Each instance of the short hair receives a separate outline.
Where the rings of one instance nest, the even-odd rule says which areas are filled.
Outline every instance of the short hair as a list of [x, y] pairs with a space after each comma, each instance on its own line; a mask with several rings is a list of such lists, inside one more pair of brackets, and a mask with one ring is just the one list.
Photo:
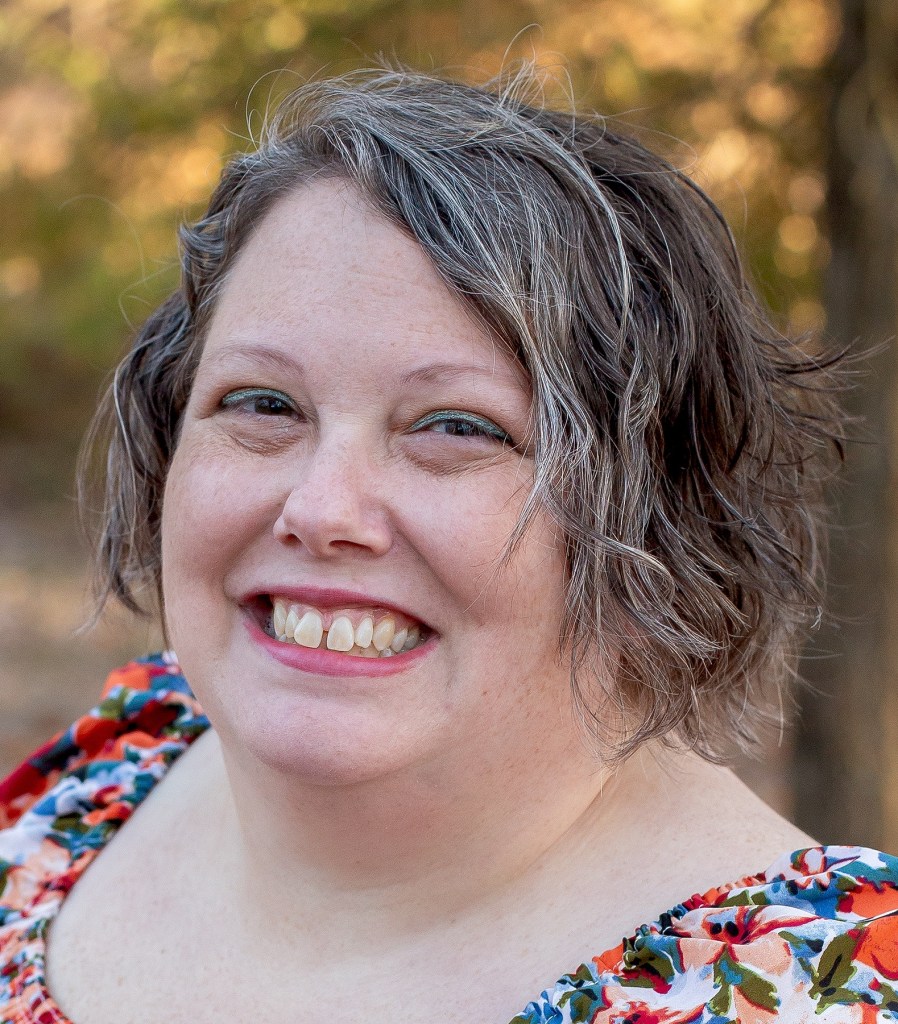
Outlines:
[[[685, 745], [712, 760], [757, 740], [757, 723], [776, 716], [769, 684], [793, 674], [802, 628], [819, 617], [821, 600], [821, 485], [840, 443], [827, 363], [781, 333], [748, 284], [731, 234], [715, 204], [686, 175], [598, 115], [551, 109], [532, 98], [540, 89], [534, 69], [525, 63], [482, 85], [464, 84], [395, 64], [307, 82], [287, 96], [267, 122], [254, 149], [228, 162], [205, 215], [181, 231], [181, 284], [145, 322], [115, 375], [95, 421], [90, 444], [106, 444], [105, 497], [97, 547], [98, 610], [114, 595], [133, 611], [149, 612], [148, 589], [161, 602], [160, 520], [164, 485], [211, 313], [237, 253], [279, 198], [318, 177], [336, 176], [352, 183], [378, 212], [418, 242], [444, 281], [524, 368], [532, 387], [535, 463], [533, 486], [505, 553], [511, 552], [538, 510], [549, 512], [560, 528], [568, 558], [561, 649], [570, 651], [576, 708], [609, 757], [624, 757], [650, 738]], [[606, 680], [598, 665], [614, 666]]]

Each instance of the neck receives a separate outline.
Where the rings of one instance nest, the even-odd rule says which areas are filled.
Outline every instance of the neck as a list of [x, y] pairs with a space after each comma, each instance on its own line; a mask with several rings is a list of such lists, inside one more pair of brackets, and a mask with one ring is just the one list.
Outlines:
[[[420, 769], [353, 786], [301, 786], [263, 765], [227, 759], [215, 733], [209, 733], [202, 784], [190, 789], [205, 847], [196, 851], [195, 871], [215, 864], [209, 896], [224, 915], [222, 931], [240, 921], [246, 949], [257, 950], [260, 965], [284, 971], [308, 970], [314, 977], [335, 964], [348, 971], [370, 971], [372, 948], [402, 973], [423, 955], [464, 957], [466, 950], [494, 949], [506, 941], [509, 956], [532, 947], [535, 978], [546, 968], [539, 954], [550, 944], [549, 929], [566, 955], [586, 943], [581, 956], [604, 948], [686, 895], [758, 870], [784, 851], [812, 843], [754, 798], [730, 772], [688, 754], [646, 745], [614, 773], [598, 770], [583, 746], [566, 761], [534, 754], [529, 772], [506, 771], [490, 779], [463, 757], [436, 776]], [[713, 813], [720, 840], [708, 844], [708, 807]]]
[[329, 930], [340, 920], [350, 921], [355, 942], [382, 942], [391, 932], [396, 940], [419, 929], [423, 913], [429, 920], [452, 919], [486, 905], [500, 894], [527, 888], [531, 877], [554, 855], [579, 844], [581, 831], [595, 839], [595, 818], [609, 817], [617, 805], [618, 778], [601, 769], [578, 736], [563, 749], [531, 751], [518, 765], [494, 761], [495, 755], [475, 757], [470, 747], [440, 760], [439, 764], [418, 765], [372, 780], [339, 786], [300, 782], [249, 756], [235, 756], [216, 740], [213, 770], [220, 820], [228, 818], [237, 826], [221, 831], [235, 892], [243, 893], [244, 910], [263, 925], [274, 913], [278, 920], [300, 922], [303, 929]]

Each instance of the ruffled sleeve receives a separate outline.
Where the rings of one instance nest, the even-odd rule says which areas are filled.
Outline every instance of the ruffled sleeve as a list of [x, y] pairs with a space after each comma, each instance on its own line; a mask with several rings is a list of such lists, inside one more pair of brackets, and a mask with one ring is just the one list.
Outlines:
[[867, 1024], [898, 1018], [898, 858], [864, 848], [831, 846], [804, 850], [782, 857], [760, 875], [720, 887], [685, 901], [611, 950], [561, 980], [516, 1018], [514, 1024], [586, 1022], [593, 1024], [744, 1024], [765, 1022]]
[[0, 923], [26, 911], [48, 887], [67, 889], [84, 865], [79, 859], [100, 849], [165, 773], [173, 761], [209, 725], [172, 656], [157, 655], [128, 665], [109, 675], [99, 704], [43, 745], [0, 783], [0, 817], [5, 826], [0, 833]]
[[179, 756], [210, 725], [171, 655], [154, 655], [111, 673], [97, 706], [39, 748], [0, 784], [0, 816], [5, 826], [0, 832], [0, 1021], [16, 1024], [71, 1024], [46, 990], [44, 971], [47, 928], [73, 884]]

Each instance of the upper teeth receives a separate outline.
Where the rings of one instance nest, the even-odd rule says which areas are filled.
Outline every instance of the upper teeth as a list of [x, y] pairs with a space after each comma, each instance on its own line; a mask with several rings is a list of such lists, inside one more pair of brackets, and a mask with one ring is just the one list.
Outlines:
[[293, 642], [308, 648], [324, 647], [331, 650], [372, 657], [388, 656], [417, 647], [421, 639], [421, 627], [416, 623], [398, 624], [396, 613], [386, 613], [375, 622], [376, 615], [363, 612], [361, 620], [354, 626], [349, 613], [335, 614], [326, 627], [328, 615], [308, 606], [293, 604], [285, 599], [274, 597], [273, 602], [272, 625], [276, 637], [282, 641]]
[[[308, 647], [317, 647], [321, 641], [323, 630], [321, 618], [315, 612], [306, 612], [298, 621], [292, 630], [286, 629], [283, 632], [294, 636], [296, 642]], [[295, 611], [291, 611], [290, 615], [296, 615]], [[290, 620], [289, 614], [287, 620], [288, 624]]]

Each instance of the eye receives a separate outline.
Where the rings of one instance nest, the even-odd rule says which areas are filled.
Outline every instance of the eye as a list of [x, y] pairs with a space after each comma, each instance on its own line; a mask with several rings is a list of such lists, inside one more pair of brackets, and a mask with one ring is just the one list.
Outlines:
[[257, 415], [278, 417], [296, 415], [296, 410], [290, 398], [279, 391], [263, 388], [247, 388], [231, 392], [222, 398], [220, 404], [222, 408], [231, 410], [236, 409], [242, 409]]
[[455, 437], [470, 438], [482, 438], [513, 446], [515, 441], [503, 430], [490, 421], [469, 413], [453, 410], [442, 410], [430, 414], [415, 424], [413, 430], [417, 432], [430, 428], [433, 432]]

